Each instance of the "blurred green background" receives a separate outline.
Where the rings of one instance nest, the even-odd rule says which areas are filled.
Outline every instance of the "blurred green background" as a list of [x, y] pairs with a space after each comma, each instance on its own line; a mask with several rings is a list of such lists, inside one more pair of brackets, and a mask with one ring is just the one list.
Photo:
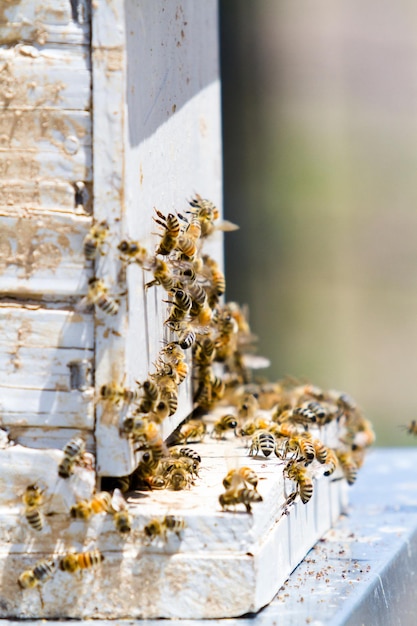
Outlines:
[[240, 224], [240, 231], [226, 234], [227, 299], [249, 304], [251, 328], [259, 337], [259, 353], [271, 359], [271, 368], [262, 371], [271, 381], [289, 374], [306, 379], [325, 388], [335, 388], [351, 393], [375, 426], [378, 445], [416, 444], [398, 426], [417, 418], [417, 5], [411, 1], [368, 0], [303, 2], [299, 0], [242, 2], [238, 0], [220, 1], [223, 106], [225, 218]]

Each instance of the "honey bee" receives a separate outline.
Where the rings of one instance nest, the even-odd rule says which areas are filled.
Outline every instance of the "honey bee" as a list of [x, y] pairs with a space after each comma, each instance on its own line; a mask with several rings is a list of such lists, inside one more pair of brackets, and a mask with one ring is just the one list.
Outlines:
[[[158, 424], [162, 423], [171, 413], [171, 408], [168, 397], [162, 397], [158, 402], [153, 411], [148, 413], [148, 418], [152, 421]], [[173, 412], [175, 412], [176, 408], [175, 409]]]
[[313, 494], [313, 481], [304, 465], [294, 460], [290, 460], [284, 469], [284, 476], [296, 483], [297, 487], [295, 494], [291, 494], [287, 500], [287, 505], [295, 499], [296, 495], [300, 496], [302, 502], [305, 504], [310, 500]]
[[300, 406], [293, 409], [290, 413], [289, 418], [292, 422], [300, 424], [306, 427], [316, 424], [317, 420], [317, 411], [313, 410], [309, 405], [313, 403], [307, 403], [307, 405]]
[[210, 318], [207, 323], [211, 322], [212, 313], [210, 308], [207, 304], [207, 294], [202, 285], [198, 283], [194, 283], [188, 287], [188, 292], [192, 299], [192, 305], [190, 311], [190, 317], [194, 319], [200, 316], [202, 311], [207, 308], [210, 309]]
[[51, 558], [46, 558], [37, 562], [33, 569], [29, 569], [22, 572], [19, 576], [17, 581], [20, 587], [23, 589], [33, 588], [40, 584], [43, 584], [52, 577], [56, 568], [56, 562]]
[[117, 247], [120, 253], [119, 259], [125, 264], [136, 263], [142, 266], [148, 261], [148, 254], [147, 249], [140, 245], [138, 241], [128, 240], [123, 240]]
[[237, 487], [240, 483], [244, 482], [246, 485], [250, 485], [256, 490], [258, 482], [258, 477], [255, 471], [250, 468], [246, 466], [244, 466], [237, 469], [231, 469], [228, 473], [223, 480], [223, 485], [225, 488], [227, 490], [233, 487]]
[[338, 460], [337, 456], [335, 452], [332, 448], [327, 448], [327, 452], [325, 466], [326, 464], [327, 468], [325, 472], [324, 470], [324, 476], [329, 476], [333, 474], [336, 469], [338, 465]]
[[109, 226], [106, 220], [104, 220], [98, 223], [94, 223], [84, 239], [83, 247], [84, 255], [87, 260], [94, 260], [99, 253], [103, 255], [102, 249], [109, 234]]
[[198, 383], [196, 391], [194, 395], [194, 400], [195, 406], [207, 411], [224, 396], [225, 390], [225, 384], [222, 379], [214, 375], [212, 368], [208, 365], [203, 367], [199, 367], [198, 371], [197, 382]]
[[176, 374], [173, 369], [173, 373], [175, 376], [175, 381], [172, 376], [168, 375], [164, 375], [154, 374], [152, 375], [159, 390], [160, 394], [160, 399], [166, 403], [169, 409], [169, 416], [173, 415], [177, 409], [178, 405], [178, 386], [176, 380]]
[[145, 284], [145, 290], [146, 290], [155, 285], [161, 285], [165, 291], [170, 292], [175, 289], [179, 287], [178, 278], [171, 272], [169, 267], [167, 263], [161, 259], [155, 257], [153, 264], [153, 270], [154, 280], [151, 281]]
[[335, 450], [336, 454], [338, 460], [344, 476], [346, 480], [349, 485], [353, 485], [356, 480], [358, 472], [358, 468], [355, 462], [351, 453], [340, 450]]
[[184, 352], [177, 342], [170, 342], [161, 352], [161, 360], [163, 364], [167, 363], [172, 367], [172, 372], [161, 372], [173, 377], [178, 385], [184, 381], [188, 374], [188, 366], [185, 360]]
[[148, 544], [158, 537], [165, 541], [167, 540], [167, 535], [168, 531], [175, 533], [179, 538], [181, 533], [186, 527], [186, 522], [182, 518], [171, 515], [166, 515], [163, 519], [153, 518], [144, 526], [143, 532], [147, 540]]
[[247, 420], [238, 432], [239, 436], [245, 437], [252, 436], [256, 431], [261, 430], [267, 430], [271, 432], [270, 428], [271, 424], [270, 424], [269, 420], [264, 417], [258, 417], [258, 418]]
[[283, 458], [287, 458], [289, 454], [294, 453], [292, 458], [298, 461], [304, 461], [306, 466], [307, 465], [313, 462], [315, 458], [315, 448], [308, 434], [303, 433], [303, 434], [296, 435], [286, 439], [283, 449]]
[[222, 439], [226, 431], [232, 429], [236, 435], [236, 429], [238, 423], [235, 416], [231, 414], [225, 414], [214, 423], [213, 430], [211, 436], [215, 438]]
[[216, 230], [231, 231], [238, 229], [238, 226], [226, 220], [216, 226], [214, 222], [219, 219], [220, 215], [218, 208], [210, 201], [202, 198], [198, 193], [194, 197], [189, 203], [192, 208], [191, 212], [197, 216], [201, 226], [201, 238], [207, 237]]
[[264, 430], [260, 430], [255, 433], [252, 438], [251, 445], [249, 451], [249, 455], [252, 456], [257, 455], [261, 452], [265, 457], [269, 457], [273, 452], [277, 453], [276, 446], [276, 441], [274, 435], [268, 431]]
[[88, 520], [93, 514], [108, 513], [111, 508], [111, 494], [105, 491], [103, 491], [94, 495], [92, 499], [88, 500], [81, 500], [71, 507], [70, 512], [71, 518], [78, 519]]
[[114, 316], [118, 313], [120, 305], [120, 301], [114, 298], [108, 294], [108, 288], [102, 279], [95, 277], [91, 277], [88, 282], [88, 292], [85, 299], [87, 303], [96, 305], [99, 308], [105, 313], [109, 315]]
[[101, 399], [109, 402], [116, 405], [122, 402], [128, 404], [132, 402], [137, 401], [139, 397], [139, 391], [136, 389], [132, 389], [126, 388], [121, 385], [117, 383], [112, 382], [102, 385], [100, 389], [100, 395]]
[[311, 440], [314, 448], [316, 460], [321, 464], [326, 464], [328, 461], [328, 454], [329, 448], [322, 443], [319, 439], [315, 438]]
[[405, 430], [407, 434], [415, 436], [417, 436], [417, 422], [416, 420], [412, 420], [409, 424], [405, 425], [402, 425], [399, 427]]
[[196, 340], [196, 334], [194, 330], [190, 327], [186, 327], [181, 329], [179, 333], [178, 340], [178, 345], [184, 350], [191, 348], [194, 344]]
[[160, 391], [157, 384], [152, 380], [148, 378], [142, 384], [138, 383], [142, 389], [143, 395], [139, 402], [138, 411], [142, 413], [148, 413], [154, 410], [160, 398]]
[[213, 258], [206, 254], [202, 256], [205, 270], [208, 273], [210, 285], [210, 292], [209, 303], [212, 307], [216, 305], [220, 297], [225, 293], [226, 287], [226, 282], [224, 274], [220, 269], [219, 265]]
[[43, 503], [43, 492], [38, 485], [34, 484], [27, 487], [22, 497], [25, 508], [25, 517], [30, 526], [35, 530], [39, 532], [44, 528], [44, 518], [40, 508]]
[[346, 413], [349, 414], [355, 412], [357, 409], [357, 405], [354, 399], [347, 393], [334, 390], [329, 390], [327, 393], [327, 397]]
[[249, 489], [246, 487], [242, 487], [239, 489], [232, 488], [227, 490], [219, 496], [219, 502], [223, 510], [227, 510], [228, 508], [242, 503], [246, 508], [247, 513], [251, 513], [252, 511], [251, 505], [255, 502], [259, 502], [263, 500], [262, 496], [254, 489]]
[[213, 362], [215, 355], [215, 345], [212, 339], [208, 336], [207, 336], [200, 339], [196, 342], [194, 354], [194, 361], [197, 366], [204, 366], [209, 365]]
[[195, 256], [198, 250], [196, 241], [192, 237], [185, 235], [181, 235], [178, 239], [176, 246], [176, 248], [181, 254], [181, 258], [187, 260], [192, 260]]
[[201, 461], [200, 455], [194, 450], [187, 447], [183, 447], [178, 449], [171, 449], [170, 452], [171, 458], [177, 458], [187, 462], [190, 471], [194, 476], [198, 476], [198, 472]]
[[135, 435], [135, 441], [140, 444], [136, 451], [141, 450], [145, 451], [142, 457], [142, 463], [148, 465], [148, 468], [155, 467], [161, 458], [167, 455], [167, 447], [162, 438], [160, 431], [156, 424], [150, 421], [143, 419], [141, 429], [137, 428]]
[[180, 459], [171, 463], [166, 470], [164, 477], [165, 477], [167, 486], [173, 490], [176, 491], [187, 489], [193, 481], [193, 474], [192, 463], [188, 463]]
[[73, 472], [73, 467], [76, 462], [82, 457], [85, 451], [85, 441], [83, 437], [77, 436], [70, 440], [65, 446], [63, 450], [63, 458], [58, 467], [58, 474], [60, 477], [65, 479], [70, 477]]
[[74, 552], [70, 552], [63, 556], [59, 563], [59, 568], [63, 571], [73, 573], [80, 569], [87, 569], [99, 565], [105, 558], [103, 554], [97, 549], [92, 550], [79, 553]]
[[192, 216], [188, 224], [185, 232], [187, 236], [188, 236], [195, 241], [196, 241], [200, 238], [201, 234], [201, 225], [200, 221], [196, 215], [192, 215]]
[[192, 304], [192, 299], [188, 293], [181, 289], [175, 289], [173, 299], [169, 304], [171, 304], [171, 307], [169, 315], [165, 322], [169, 326], [170, 324], [178, 322], [184, 320], [188, 314], [191, 308]]
[[119, 489], [115, 489], [113, 495], [111, 499], [111, 508], [113, 512], [113, 517], [116, 529], [121, 535], [125, 535], [131, 532], [132, 526], [132, 517], [129, 512], [126, 501], [123, 496]]
[[165, 231], [161, 237], [160, 243], [156, 250], [156, 253], [164, 256], [168, 255], [173, 251], [177, 244], [181, 228], [179, 220], [177, 216], [170, 212], [166, 218], [159, 210], [155, 209], [158, 218], [153, 218], [156, 223], [162, 227]]
[[238, 406], [238, 414], [239, 418], [254, 418], [259, 408], [259, 404], [256, 396], [252, 394], [244, 394], [242, 399]]
[[198, 442], [202, 441], [206, 432], [206, 423], [199, 419], [192, 419], [187, 422], [181, 425], [177, 432], [174, 431], [176, 440], [174, 444], [181, 443]]

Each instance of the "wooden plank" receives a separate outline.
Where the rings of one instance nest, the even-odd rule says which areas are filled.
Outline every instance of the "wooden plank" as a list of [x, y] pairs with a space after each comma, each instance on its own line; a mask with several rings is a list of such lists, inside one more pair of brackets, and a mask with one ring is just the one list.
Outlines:
[[49, 427], [88, 429], [92, 430], [94, 426], [94, 391], [82, 392], [75, 390], [69, 392], [43, 389], [27, 389], [19, 387], [5, 387], [3, 384], [0, 388], [0, 413], [1, 421], [4, 426]]
[[83, 241], [92, 219], [82, 216], [71, 216], [67, 214], [37, 212], [33, 211], [29, 213], [21, 211], [14, 214], [0, 215], [0, 293], [21, 296], [42, 295], [58, 299], [64, 296], [73, 296], [86, 294], [88, 280], [92, 273], [92, 268], [87, 266], [83, 252]]
[[[9, 361], [0, 360], [0, 375], [3, 386], [15, 388], [24, 385], [28, 388], [42, 388], [46, 390], [53, 390], [70, 391], [70, 363], [86, 359], [90, 361], [92, 367], [94, 354], [93, 350], [88, 351], [84, 349], [60, 349], [55, 347], [27, 348], [24, 344], [19, 348], [10, 345]], [[4, 352], [1, 344], [0, 351]]]
[[83, 43], [88, 44], [90, 31], [89, 12], [89, 2], [85, 0], [76, 0], [72, 2], [65, 0], [22, 0], [11, 2], [6, 1], [0, 8], [0, 45], [16, 45], [23, 41], [42, 45], [54, 43], [76, 44]]
[[[76, 136], [71, 136], [67, 139], [70, 151], [75, 146], [75, 152], [68, 152], [65, 147], [66, 142], [60, 151], [45, 150], [39, 149], [31, 151], [26, 150], [0, 151], [0, 171], [7, 170], [7, 178], [0, 179], [0, 184], [6, 194], [10, 197], [11, 189], [9, 185], [9, 176], [13, 179], [26, 177], [58, 179], [70, 181], [91, 181], [92, 175], [91, 150], [80, 147]], [[19, 201], [19, 194], [17, 200]]]
[[57, 110], [36, 109], [38, 110], [17, 109], [3, 111], [0, 117], [0, 153], [11, 150], [16, 151], [33, 151], [52, 152], [59, 155], [63, 150], [69, 155], [74, 155], [82, 147], [92, 147], [91, 126], [91, 115], [89, 111]]
[[[2, 500], [0, 520], [6, 512], [17, 512], [20, 518], [22, 511], [21, 498], [27, 486], [38, 482], [40, 488], [45, 490], [45, 499], [51, 510], [68, 515], [69, 507], [74, 501], [76, 496], [87, 498], [91, 495], [95, 486], [95, 477], [93, 471], [78, 467], [74, 475], [68, 479], [60, 479], [56, 470], [63, 457], [62, 451], [57, 449], [50, 449], [46, 450], [26, 448], [20, 445], [14, 446], [0, 450], [0, 483]], [[0, 551], [4, 551], [5, 547], [4, 543], [0, 546]], [[27, 526], [24, 530], [27, 536]], [[18, 522], [17, 527], [21, 526]]]
[[86, 449], [91, 453], [95, 453], [95, 442], [92, 430], [85, 428], [74, 428], [42, 426], [24, 426], [8, 425], [7, 430], [10, 440], [17, 444], [32, 449], [53, 450], [55, 449], [62, 450], [69, 441], [77, 436], [82, 435], [86, 441]]
[[[233, 436], [227, 440], [216, 441], [207, 437], [205, 442], [193, 446], [202, 458], [200, 477], [190, 489], [179, 491], [164, 490], [151, 492], [140, 500], [135, 493], [128, 500], [133, 529], [123, 538], [117, 532], [111, 515], [96, 515], [89, 522], [71, 521], [68, 512], [49, 519], [49, 527], [29, 544], [28, 537], [34, 534], [21, 518], [14, 525], [15, 509], [0, 511], [0, 527], [9, 544], [0, 553], [0, 569], [3, 574], [3, 594], [8, 603], [9, 615], [27, 617], [129, 618], [180, 617], [184, 619], [231, 617], [258, 610], [270, 601], [293, 569], [320, 536], [320, 530], [312, 522], [319, 503], [316, 488], [319, 483], [329, 483], [331, 478], [320, 475], [314, 482], [313, 496], [307, 504], [295, 503], [285, 515], [285, 505], [289, 487], [285, 484], [282, 459], [275, 457], [249, 458], [241, 440]], [[59, 570], [41, 588], [43, 604], [38, 601], [38, 595], [28, 591], [20, 592], [16, 585], [17, 574], [25, 568], [33, 566], [39, 558], [53, 554], [57, 561], [69, 545], [79, 550], [98, 547], [105, 555], [105, 562], [91, 572], [84, 571], [78, 576], [63, 575]], [[259, 477], [257, 489], [263, 500], [252, 504], [252, 514], [221, 511], [218, 497], [224, 491], [222, 480], [227, 472], [226, 453], [233, 467], [250, 466]], [[152, 518], [162, 519], [167, 513], [184, 519], [184, 528], [178, 535], [169, 532], [166, 541], [158, 537], [148, 544], [142, 529]], [[345, 492], [345, 481], [336, 481], [338, 492]], [[328, 529], [331, 521], [328, 517], [324, 528]], [[81, 593], [88, 586], [88, 594]]]
[[94, 328], [92, 316], [73, 311], [45, 308], [41, 305], [23, 305], [0, 304], [0, 350], [2, 354], [9, 354], [9, 358], [19, 358], [19, 350], [23, 347], [27, 349], [33, 348], [46, 349], [44, 348], [85, 350], [89, 354], [94, 348]]
[[[32, 159], [19, 164], [14, 159], [8, 160], [1, 161], [0, 178], [8, 180], [0, 185], [0, 213], [9, 213], [12, 209], [35, 210], [43, 210], [90, 215], [92, 211], [92, 184], [84, 181], [67, 182], [63, 180], [56, 180], [40, 179], [36, 174], [32, 176], [32, 167], [38, 172], [37, 163]], [[16, 164], [19, 168], [14, 171], [12, 179], [12, 169]], [[24, 170], [27, 166], [28, 171]]]
[[89, 110], [91, 94], [91, 80], [90, 55], [88, 47], [82, 46], [60, 46], [40, 50], [33, 46], [25, 45], [12, 48], [0, 48], [0, 109], [14, 110], [39, 108], [85, 110]]
[[75, 360], [87, 360], [93, 369], [94, 345], [94, 327], [92, 314], [88, 315], [66, 310], [48, 309], [41, 306], [25, 307], [0, 305], [0, 370], [1, 374], [0, 397], [0, 411], [1, 421], [4, 426], [18, 426], [21, 430], [36, 427], [41, 431], [37, 434], [38, 446], [40, 438], [45, 446], [49, 436], [46, 429], [61, 427], [65, 429], [73, 428], [93, 430], [94, 426], [94, 391], [92, 385], [92, 376], [83, 384], [74, 389], [74, 382], [71, 378], [70, 364]]
[[[212, 0], [196, 7], [192, 1], [151, 3], [138, 0], [126, 3], [121, 0], [93, 4], [92, 18], [94, 137], [94, 159], [95, 219], [107, 219], [115, 236], [141, 241], [152, 254], [159, 239], [152, 219], [155, 206], [164, 213], [187, 210], [187, 200], [197, 190], [221, 206], [220, 93], [218, 75], [217, 4]], [[123, 306], [117, 320], [105, 320], [105, 326], [97, 328], [96, 386], [112, 380], [125, 381], [128, 386], [147, 377], [167, 335], [163, 322], [166, 318], [165, 293], [159, 288], [153, 288], [144, 296], [139, 292], [144, 280], [138, 267], [128, 267], [126, 275], [128, 308]], [[118, 436], [116, 423], [105, 424], [99, 407], [96, 434], [99, 473], [116, 475], [131, 472], [133, 459], [125, 442]], [[161, 427], [165, 435], [192, 410], [190, 385], [180, 388], [180, 403], [176, 414]], [[120, 270], [118, 260], [112, 256], [102, 277], [111, 285], [116, 285]], [[221, 237], [218, 233], [211, 245], [221, 263]], [[119, 468], [114, 460], [123, 458], [121, 446], [125, 448], [126, 460]], [[109, 328], [121, 335], [113, 334], [109, 343]], [[207, 33], [207, 39], [201, 38], [201, 32]]]

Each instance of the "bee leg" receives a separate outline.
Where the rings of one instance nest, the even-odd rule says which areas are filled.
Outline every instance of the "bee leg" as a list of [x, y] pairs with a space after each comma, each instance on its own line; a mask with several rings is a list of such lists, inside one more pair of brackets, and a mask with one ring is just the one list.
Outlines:
[[285, 503], [285, 507], [288, 507], [295, 503], [294, 502], [298, 494], [298, 491], [295, 491], [289, 495]]

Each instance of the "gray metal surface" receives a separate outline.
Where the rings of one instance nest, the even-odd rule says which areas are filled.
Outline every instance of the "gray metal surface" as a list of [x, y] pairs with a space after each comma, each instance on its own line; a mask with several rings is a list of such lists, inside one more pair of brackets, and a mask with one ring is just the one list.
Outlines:
[[[417, 601], [415, 590], [417, 563], [417, 449], [380, 449], [370, 452], [351, 493], [349, 510], [309, 553], [281, 589], [272, 603], [255, 616], [221, 620], [169, 620], [169, 626], [197, 626], [216, 623], [226, 626], [270, 626], [274, 625], [297, 626], [304, 624], [315, 626], [377, 626], [409, 626], [416, 624]], [[166, 625], [168, 620], [116, 620], [124, 626]], [[95, 626], [108, 626], [116, 622], [97, 620]], [[22, 622], [4, 620], [5, 624], [16, 625]], [[61, 622], [47, 622], [51, 626], [63, 626]]]

